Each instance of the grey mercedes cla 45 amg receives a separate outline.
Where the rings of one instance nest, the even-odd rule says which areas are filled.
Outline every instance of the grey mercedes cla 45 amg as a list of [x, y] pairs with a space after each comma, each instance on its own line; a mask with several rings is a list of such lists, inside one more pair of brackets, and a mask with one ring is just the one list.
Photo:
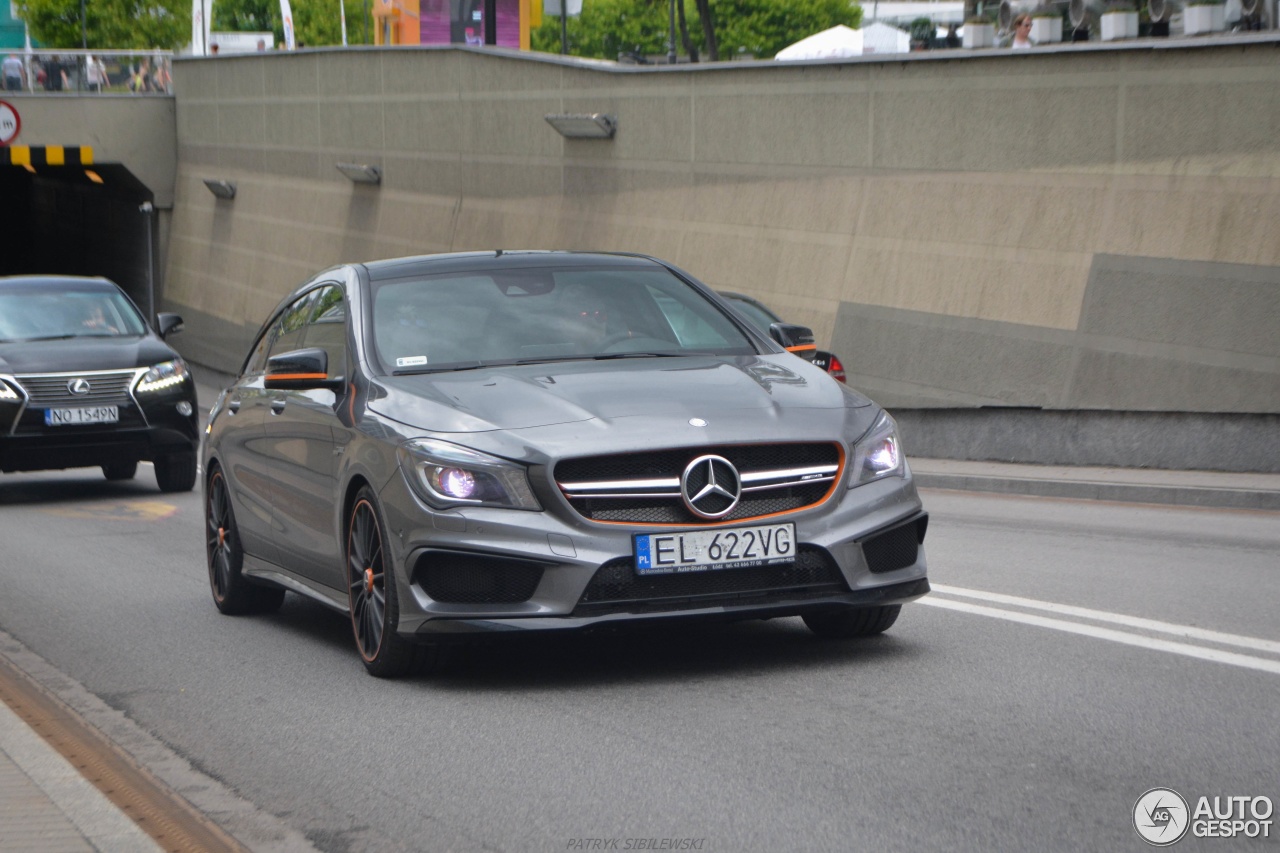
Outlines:
[[287, 589], [350, 615], [356, 645], [369, 673], [392, 677], [430, 664], [444, 640], [525, 630], [593, 629], [652, 620], [799, 617], [822, 638], [880, 634], [896, 620], [901, 604], [929, 592], [923, 543], [927, 522], [891, 416], [794, 353], [813, 350], [808, 329], [776, 323], [768, 336], [754, 329], [707, 287], [670, 264], [645, 256], [551, 252], [489, 252], [418, 257], [342, 266], [320, 273], [287, 297], [262, 327], [237, 379], [216, 401], [204, 447], [208, 569], [214, 601], [224, 614], [263, 612], [279, 607]]

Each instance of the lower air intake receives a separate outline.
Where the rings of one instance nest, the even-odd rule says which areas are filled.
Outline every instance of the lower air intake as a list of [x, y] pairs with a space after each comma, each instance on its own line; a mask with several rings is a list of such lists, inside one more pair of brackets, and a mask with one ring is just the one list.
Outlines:
[[637, 575], [631, 558], [613, 560], [600, 567], [582, 595], [575, 613], [581, 614], [617, 611], [634, 612], [650, 609], [676, 609], [737, 603], [784, 600], [846, 592], [848, 588], [837, 566], [824, 549], [801, 545], [793, 564], [742, 569], [727, 569], [664, 575]]
[[420, 556], [415, 565], [414, 580], [433, 600], [444, 603], [486, 604], [519, 603], [531, 598], [541, 579], [545, 567], [541, 564], [492, 556], [453, 552], [433, 551]]

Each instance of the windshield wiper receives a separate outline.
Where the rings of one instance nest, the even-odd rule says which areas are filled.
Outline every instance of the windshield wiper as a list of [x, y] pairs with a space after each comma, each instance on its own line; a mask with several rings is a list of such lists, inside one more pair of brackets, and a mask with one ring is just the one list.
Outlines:
[[44, 336], [18, 339], [14, 339], [12, 342], [22, 343], [29, 342], [64, 340], [77, 338], [82, 336], [77, 334], [66, 334], [62, 335]]
[[657, 352], [644, 351], [640, 352], [626, 352], [603, 354], [589, 356], [593, 360], [608, 360], [632, 358], [659, 358], [682, 357], [697, 353], [673, 352]]

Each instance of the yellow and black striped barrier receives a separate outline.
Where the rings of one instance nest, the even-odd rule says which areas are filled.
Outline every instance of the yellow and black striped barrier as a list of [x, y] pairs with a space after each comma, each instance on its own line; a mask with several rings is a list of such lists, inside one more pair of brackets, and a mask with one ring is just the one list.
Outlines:
[[89, 146], [38, 146], [15, 145], [0, 148], [0, 165], [8, 165], [35, 168], [55, 166], [88, 166], [93, 164], [93, 148]]

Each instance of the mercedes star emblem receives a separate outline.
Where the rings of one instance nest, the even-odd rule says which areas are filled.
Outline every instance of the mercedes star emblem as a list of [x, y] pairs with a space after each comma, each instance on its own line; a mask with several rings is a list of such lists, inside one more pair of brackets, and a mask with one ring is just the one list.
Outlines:
[[720, 519], [729, 514], [738, 504], [741, 494], [741, 482], [736, 468], [727, 460], [720, 456], [704, 455], [693, 460], [685, 469], [681, 479], [681, 492], [685, 504], [692, 513], [704, 519]]

